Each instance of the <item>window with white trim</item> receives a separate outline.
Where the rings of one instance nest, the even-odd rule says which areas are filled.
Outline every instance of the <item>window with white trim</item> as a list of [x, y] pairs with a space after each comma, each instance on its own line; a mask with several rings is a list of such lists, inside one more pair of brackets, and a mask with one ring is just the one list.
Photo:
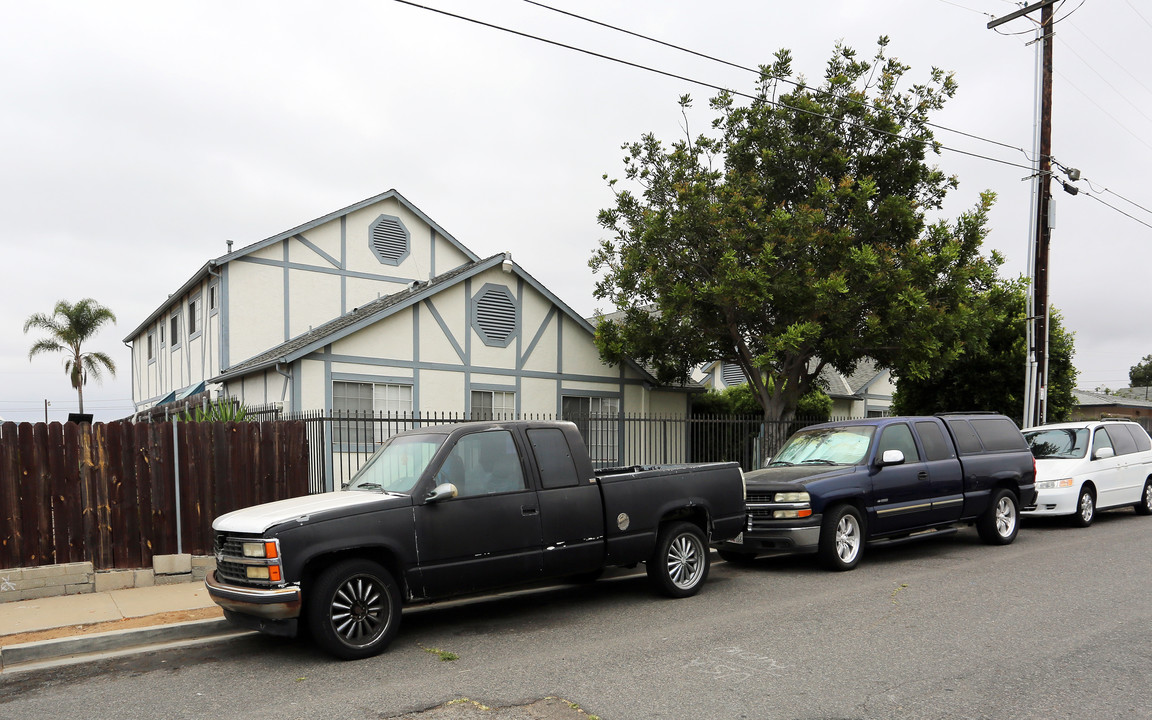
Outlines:
[[188, 328], [189, 338], [192, 339], [200, 334], [200, 315], [201, 301], [199, 296], [190, 300], [188, 306]]
[[208, 286], [208, 309], [209, 313], [215, 313], [218, 309], [218, 293], [219, 287], [218, 283], [214, 283]]
[[146, 340], [146, 344], [147, 358], [148, 362], [154, 362], [156, 355], [155, 351], [156, 347], [155, 342], [156, 338], [154, 332], [148, 332]]
[[337, 444], [365, 445], [381, 442], [399, 429], [395, 423], [384, 422], [389, 417], [410, 417], [413, 410], [413, 389], [411, 385], [383, 383], [336, 381], [333, 384], [333, 412], [339, 420], [334, 422], [333, 437]]
[[471, 391], [471, 415], [474, 420], [509, 420], [515, 418], [515, 393], [507, 391], [496, 391], [475, 390]]
[[177, 349], [180, 345], [179, 339], [180, 317], [179, 312], [170, 316], [169, 323], [169, 329], [170, 345], [173, 350]]
[[618, 433], [620, 400], [616, 397], [562, 396], [562, 418], [576, 424], [587, 446], [589, 454], [594, 464], [601, 467], [618, 463]]

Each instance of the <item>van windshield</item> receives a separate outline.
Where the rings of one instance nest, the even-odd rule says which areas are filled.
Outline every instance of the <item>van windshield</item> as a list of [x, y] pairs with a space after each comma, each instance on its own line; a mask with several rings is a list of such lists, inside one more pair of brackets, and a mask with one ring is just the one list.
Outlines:
[[1038, 459], [1072, 459], [1085, 457], [1088, 446], [1088, 430], [1084, 428], [1063, 428], [1026, 431], [1024, 434], [1034, 457]]
[[808, 430], [802, 430], [792, 436], [772, 459], [770, 466], [809, 464], [852, 465], [860, 464], [867, 456], [871, 440], [875, 431], [874, 426], [843, 426]]
[[396, 436], [390, 439], [357, 472], [348, 486], [349, 490], [388, 492], [407, 494], [411, 492], [446, 436], [438, 434]]

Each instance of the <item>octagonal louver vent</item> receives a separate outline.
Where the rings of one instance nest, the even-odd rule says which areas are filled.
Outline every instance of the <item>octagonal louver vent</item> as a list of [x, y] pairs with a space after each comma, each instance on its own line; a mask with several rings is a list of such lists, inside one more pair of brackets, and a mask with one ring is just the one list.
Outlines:
[[738, 364], [725, 362], [722, 367], [721, 375], [724, 385], [729, 387], [744, 384], [746, 379], [742, 370]]
[[516, 303], [509, 289], [503, 286], [490, 284], [485, 286], [475, 298], [473, 325], [487, 345], [506, 347], [515, 335], [518, 324]]
[[410, 249], [410, 235], [407, 229], [399, 219], [393, 216], [382, 215], [370, 226], [370, 242], [373, 252], [382, 263], [393, 265], [398, 265], [408, 256]]

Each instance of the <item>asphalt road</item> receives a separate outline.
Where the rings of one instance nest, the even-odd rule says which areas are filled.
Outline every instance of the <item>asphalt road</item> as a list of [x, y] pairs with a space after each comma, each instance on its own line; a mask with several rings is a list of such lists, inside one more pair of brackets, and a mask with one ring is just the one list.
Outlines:
[[[984, 547], [973, 531], [892, 548], [869, 549], [856, 571], [836, 574], [819, 569], [812, 558], [764, 559], [745, 567], [715, 561], [705, 590], [688, 600], [654, 598], [642, 574], [407, 613], [398, 639], [383, 656], [359, 662], [331, 661], [307, 644], [259, 636], [198, 650], [160, 652], [98, 664], [0, 678], [0, 719], [63, 718], [396, 718], [465, 697], [492, 708], [522, 705], [554, 695], [606, 720], [662, 718], [1021, 718], [1152, 718], [1152, 552], [1152, 520], [1127, 511], [1101, 513], [1092, 528], [1077, 531], [1055, 522], [1027, 521], [1013, 546]], [[511, 718], [514, 712], [494, 709], [476, 717]], [[458, 660], [442, 662], [434, 650], [456, 653]]]

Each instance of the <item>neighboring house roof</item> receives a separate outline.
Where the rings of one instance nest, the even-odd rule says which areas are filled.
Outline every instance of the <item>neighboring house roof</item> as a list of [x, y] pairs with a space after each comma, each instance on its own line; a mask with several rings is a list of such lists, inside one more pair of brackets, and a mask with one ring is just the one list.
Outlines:
[[1073, 390], [1073, 395], [1079, 406], [1083, 408], [1098, 407], [1117, 407], [1147, 409], [1152, 409], [1152, 400], [1139, 399], [1117, 394], [1108, 394], [1078, 390]]
[[[509, 255], [501, 253], [482, 260], [477, 260], [437, 276], [426, 282], [414, 282], [405, 290], [378, 298], [254, 357], [232, 366], [208, 382], [222, 382], [281, 364], [289, 363], [308, 355], [335, 341], [352, 334], [482, 272], [501, 265], [508, 259], [512, 271], [549, 300], [589, 333], [594, 334], [594, 328], [584, 319], [510, 259]], [[634, 361], [627, 360], [628, 365], [641, 374], [644, 380], [653, 384], [658, 384], [654, 376]]]
[[274, 244], [296, 236], [340, 217], [385, 200], [394, 199], [427, 224], [440, 236], [447, 240], [473, 262], [479, 261], [478, 257], [393, 188], [383, 193], [338, 210], [283, 232], [208, 261], [187, 281], [128, 335], [124, 339], [124, 343], [129, 343], [167, 311], [173, 300], [177, 301], [204, 280], [215, 268]]
[[[867, 391], [871, 384], [882, 377], [888, 371], [879, 367], [875, 361], [866, 357], [858, 362], [854, 372], [847, 376], [827, 365], [820, 371], [819, 380], [829, 396], [833, 398], [858, 398]], [[725, 363], [718, 361], [705, 367], [704, 372], [709, 374], [722, 372]], [[741, 371], [740, 377], [745, 378]]]
[[1152, 401], [1152, 387], [1129, 387], [1125, 388], [1121, 388], [1111, 391], [1111, 395], [1137, 400], [1145, 400]]

